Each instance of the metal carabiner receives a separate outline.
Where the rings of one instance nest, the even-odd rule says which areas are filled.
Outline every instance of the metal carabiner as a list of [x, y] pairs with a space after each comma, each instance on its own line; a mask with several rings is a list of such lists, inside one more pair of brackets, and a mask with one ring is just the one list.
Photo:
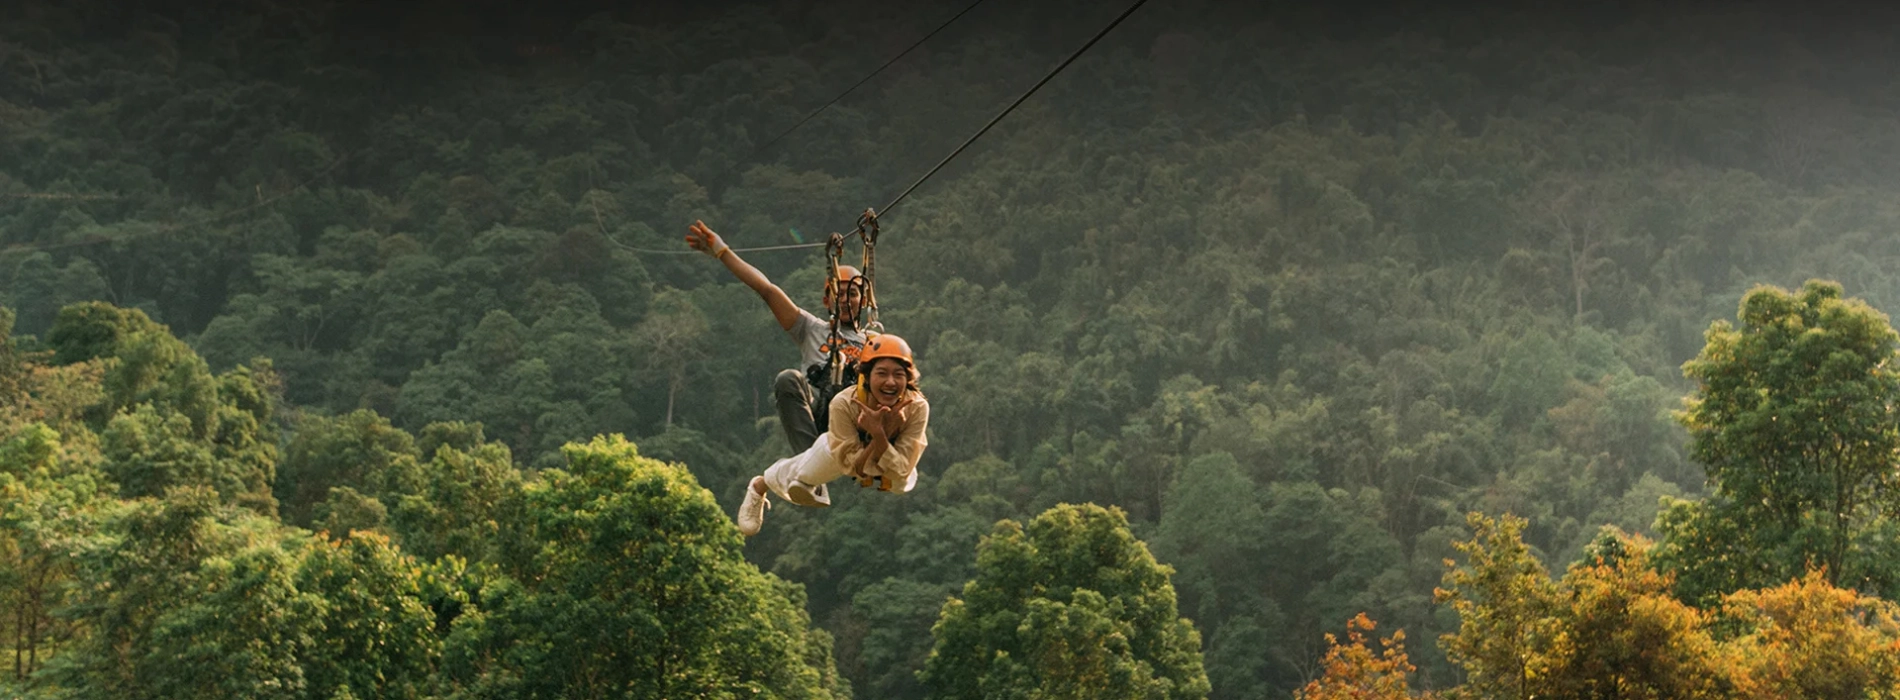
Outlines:
[[859, 217], [857, 225], [858, 233], [867, 246], [874, 245], [880, 231], [878, 216], [874, 209], [868, 207]]

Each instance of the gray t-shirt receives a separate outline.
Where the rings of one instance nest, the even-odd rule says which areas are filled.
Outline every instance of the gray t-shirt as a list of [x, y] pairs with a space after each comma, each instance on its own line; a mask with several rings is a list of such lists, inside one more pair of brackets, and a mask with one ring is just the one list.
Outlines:
[[[827, 363], [827, 356], [821, 349], [829, 335], [828, 321], [801, 309], [798, 320], [787, 331], [799, 347], [801, 360], [800, 371], [815, 365]], [[849, 327], [840, 328], [840, 336], [853, 347], [862, 347], [865, 341], [861, 333]]]

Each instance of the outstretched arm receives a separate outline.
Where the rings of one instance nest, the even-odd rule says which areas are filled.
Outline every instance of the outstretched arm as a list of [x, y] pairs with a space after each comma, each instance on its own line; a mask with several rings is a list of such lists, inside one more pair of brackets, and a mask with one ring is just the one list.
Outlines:
[[789, 330], [799, 318], [800, 310], [783, 290], [773, 283], [757, 268], [744, 261], [724, 243], [720, 236], [714, 232], [701, 221], [696, 220], [689, 228], [686, 240], [689, 246], [718, 258], [736, 278], [756, 292], [766, 303], [782, 328]]

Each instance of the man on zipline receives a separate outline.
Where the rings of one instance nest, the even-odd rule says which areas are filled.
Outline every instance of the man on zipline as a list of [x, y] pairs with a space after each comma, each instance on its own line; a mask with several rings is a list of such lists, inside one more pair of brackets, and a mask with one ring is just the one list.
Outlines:
[[[783, 370], [775, 377], [773, 399], [782, 428], [795, 453], [809, 449], [825, 427], [818, 422], [829, 418], [826, 406], [841, 387], [829, 387], [828, 352], [824, 345], [829, 333], [829, 322], [797, 306], [787, 294], [755, 267], [744, 261], [723, 242], [721, 237], [697, 219], [689, 228], [686, 238], [688, 245], [717, 259], [740, 281], [756, 292], [765, 302], [779, 324], [797, 344], [800, 354], [800, 368]], [[862, 294], [857, 284], [843, 284], [843, 290], [834, 290], [828, 281], [823, 300], [828, 313], [835, 310], [839, 319], [839, 334], [849, 347], [842, 350], [847, 362], [864, 346], [865, 338], [855, 327], [863, 302]], [[839, 265], [840, 282], [849, 283], [861, 273], [855, 267]]]

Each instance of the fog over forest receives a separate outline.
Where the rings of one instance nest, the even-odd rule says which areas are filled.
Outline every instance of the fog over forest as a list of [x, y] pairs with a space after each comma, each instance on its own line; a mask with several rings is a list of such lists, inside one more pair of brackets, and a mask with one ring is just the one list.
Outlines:
[[[1149, 1], [887, 212], [894, 200], [1129, 7], [1123, 3], [816, 0], [678, 3], [301, 0], [7, 0], [0, 16], [0, 696], [32, 698], [1158, 698], [1162, 699], [1900, 698], [1900, 278], [1900, 10], [1847, 4], [1625, 3], [1530, 8]], [[876, 208], [875, 318], [906, 350], [928, 408], [927, 450], [899, 439], [906, 424], [831, 426], [859, 449], [915, 460], [908, 493], [831, 481], [828, 508], [807, 508], [772, 490], [757, 535], [742, 535], [752, 477], [803, 451], [775, 406], [780, 370], [805, 368], [773, 296], [747, 284], [753, 268], [818, 323], [828, 322], [826, 240], [853, 229]], [[688, 246], [697, 221], [737, 253]], [[840, 261], [864, 267], [856, 235]]]

